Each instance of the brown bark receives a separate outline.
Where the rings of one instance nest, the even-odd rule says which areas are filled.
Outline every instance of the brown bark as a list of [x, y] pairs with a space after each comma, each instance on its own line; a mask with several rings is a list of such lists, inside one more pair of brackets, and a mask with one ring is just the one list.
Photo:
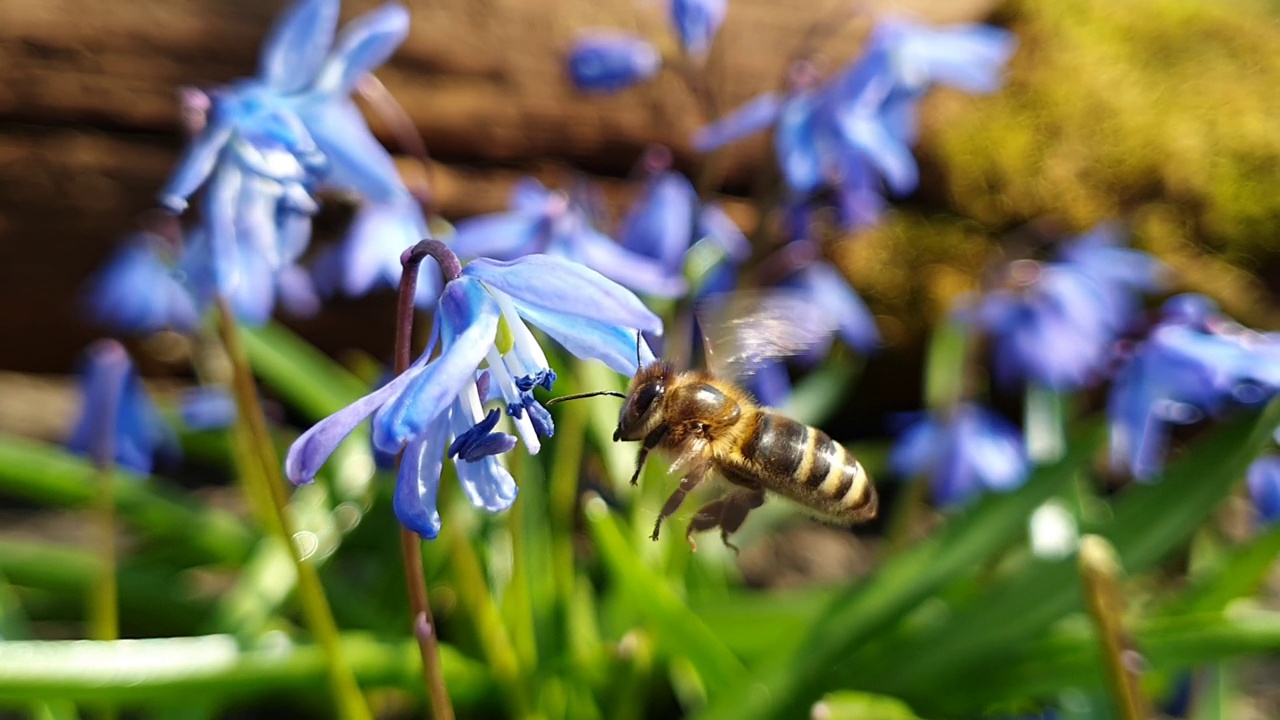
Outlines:
[[[176, 92], [182, 84], [215, 85], [254, 72], [258, 45], [282, 3], [239, 0], [136, 0], [109, 4], [70, 0], [5, 0], [0, 13], [0, 368], [63, 371], [92, 332], [77, 322], [76, 293], [86, 276], [147, 209], [180, 148]], [[688, 163], [687, 139], [704, 120], [698, 105], [673, 72], [617, 96], [589, 97], [575, 92], [564, 79], [563, 56], [577, 30], [594, 27], [632, 29], [667, 38], [659, 2], [572, 0], [436, 0], [408, 3], [414, 19], [410, 38], [379, 76], [408, 111], [435, 156], [448, 162], [433, 180], [433, 197], [446, 215], [466, 215], [501, 207], [518, 170], [566, 163], [603, 175], [623, 175], [648, 143], [668, 144]], [[734, 0], [708, 69], [720, 106], [727, 108], [778, 84], [789, 56], [814, 24], [833, 28], [821, 51], [835, 63], [855, 53], [866, 22], [830, 23], [840, 2], [776, 3], [765, 0]], [[992, 0], [915, 1], [892, 5], [940, 21], [975, 19], [990, 10]], [[763, 142], [734, 146], [729, 169], [740, 176], [760, 160]], [[347, 19], [375, 3], [349, 1], [343, 9]], [[320, 331], [331, 342], [347, 330], [340, 321]]]

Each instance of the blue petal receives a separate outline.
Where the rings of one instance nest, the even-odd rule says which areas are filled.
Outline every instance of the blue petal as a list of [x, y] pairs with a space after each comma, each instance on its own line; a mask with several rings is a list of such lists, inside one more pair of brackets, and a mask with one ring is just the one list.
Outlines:
[[591, 228], [585, 228], [574, 234], [567, 244], [558, 249], [572, 260], [578, 261], [608, 278], [634, 290], [661, 297], [679, 297], [687, 293], [687, 284], [681, 275], [642, 255], [630, 251], [619, 245], [606, 235]]
[[225, 429], [233, 425], [238, 415], [238, 410], [234, 398], [224, 389], [219, 387], [203, 386], [184, 391], [179, 400], [179, 415], [183, 424], [187, 429], [200, 431]]
[[489, 455], [476, 462], [455, 461], [459, 482], [472, 506], [492, 512], [500, 512], [510, 507], [518, 493], [518, 488], [513, 478], [501, 463], [497, 456]]
[[116, 464], [144, 474], [150, 473], [156, 455], [168, 447], [177, 446], [174, 436], [155, 408], [140, 381], [125, 348], [115, 340], [102, 340], [89, 347], [81, 378], [83, 404], [80, 416], [66, 444], [68, 449], [101, 462], [108, 453]]
[[672, 0], [671, 9], [672, 20], [686, 52], [696, 57], [702, 56], [707, 52], [727, 13], [727, 0]]
[[437, 500], [448, 426], [447, 411], [432, 424], [422, 438], [410, 442], [405, 449], [398, 472], [393, 500], [393, 510], [402, 525], [425, 539], [437, 538], [442, 523], [437, 508]]
[[467, 383], [474, 382], [476, 369], [494, 342], [500, 312], [497, 303], [480, 282], [465, 276], [447, 283], [440, 297], [437, 321], [441, 326], [442, 353], [395, 398], [380, 410], [374, 420], [374, 441], [376, 446], [389, 452], [401, 447], [409, 440], [421, 434], [446, 409]]
[[749, 241], [737, 225], [718, 204], [708, 203], [702, 207], [698, 221], [700, 235], [711, 240], [723, 252], [726, 257], [736, 262], [742, 262], [748, 259], [751, 253], [751, 246]]
[[617, 372], [630, 376], [637, 371], [637, 355], [641, 366], [653, 362], [653, 355], [647, 344], [639, 339], [637, 331], [633, 328], [610, 324], [534, 305], [527, 305], [515, 298], [515, 304], [520, 315], [554, 339], [572, 354], [579, 358], [600, 360]]
[[152, 236], [141, 234], [126, 241], [126, 245], [90, 280], [90, 288], [85, 297], [88, 314], [93, 321], [126, 333], [151, 333], [168, 328], [184, 332], [192, 331], [199, 322], [199, 313], [194, 299], [179, 279], [179, 273], [159, 256], [153, 246], [160, 241]]
[[212, 114], [207, 125], [187, 146], [172, 175], [159, 194], [158, 199], [161, 206], [176, 214], [186, 210], [188, 199], [205, 181], [213, 170], [234, 129], [231, 123], [217, 114]]
[[972, 93], [989, 93], [999, 88], [1002, 82], [1002, 69], [1017, 48], [1017, 38], [1013, 33], [993, 26], [976, 24], [958, 25], [936, 29], [923, 27], [907, 21], [889, 21], [877, 29], [877, 40], [893, 54], [895, 69], [901, 83], [914, 90], [922, 90], [930, 83], [943, 83]]
[[653, 76], [660, 69], [662, 62], [659, 52], [648, 42], [638, 36], [615, 32], [594, 32], [581, 36], [571, 50], [568, 59], [568, 69], [575, 86], [584, 91], [609, 93], [615, 92]]
[[404, 40], [409, 31], [409, 15], [407, 10], [399, 4], [388, 3], [356, 19], [345, 26], [336, 41], [333, 52], [321, 71], [316, 83], [316, 90], [322, 93], [334, 93], [344, 96], [349, 95], [361, 78], [383, 64]]
[[259, 77], [279, 91], [287, 93], [301, 90], [314, 79], [332, 43], [339, 16], [340, 0], [297, 0], [276, 22], [264, 42], [259, 64]]
[[1247, 472], [1247, 484], [1260, 516], [1264, 523], [1272, 523], [1280, 518], [1280, 455], [1269, 453], [1260, 457], [1252, 463]]
[[818, 148], [815, 113], [816, 105], [815, 99], [809, 95], [792, 96], [782, 108], [777, 123], [774, 142], [779, 167], [789, 187], [799, 193], [813, 192], [822, 182], [822, 158]]
[[754, 98], [713, 123], [700, 129], [694, 136], [692, 141], [694, 149], [700, 152], [707, 152], [769, 128], [778, 120], [782, 108], [783, 96], [778, 93], [764, 93]]
[[545, 215], [523, 212], [504, 212], [473, 217], [456, 223], [454, 236], [450, 242], [451, 249], [463, 260], [482, 258], [509, 260], [537, 251], [539, 247], [545, 247], [550, 235], [550, 221]]
[[884, 177], [890, 188], [899, 195], [914, 191], [918, 184], [918, 168], [911, 150], [888, 131], [878, 115], [841, 114], [840, 126], [845, 139], [866, 157]]
[[299, 108], [299, 114], [310, 130], [317, 145], [330, 163], [329, 173], [325, 178], [326, 185], [358, 192], [366, 199], [374, 202], [389, 203], [402, 200], [408, 193], [390, 155], [373, 135], [360, 112], [350, 100], [313, 101]]
[[874, 319], [864, 302], [838, 271], [827, 262], [816, 262], [801, 271], [802, 282], [812, 291], [816, 306], [832, 314], [838, 322], [841, 337], [850, 347], [866, 352], [878, 346], [880, 338]]
[[632, 207], [621, 224], [618, 236], [623, 247], [659, 261], [672, 273], [679, 272], [685, 253], [693, 240], [694, 218], [697, 195], [692, 185], [684, 176], [674, 172], [664, 172], [651, 179], [644, 193]]
[[901, 435], [890, 454], [888, 463], [894, 474], [900, 478], [909, 479], [921, 476], [930, 471], [935, 464], [941, 442], [940, 426], [932, 419], [925, 416]]
[[631, 292], [592, 269], [564, 259], [542, 255], [530, 255], [511, 261], [476, 260], [463, 269], [463, 276], [475, 278], [489, 287], [508, 295], [523, 308], [535, 307], [571, 316], [653, 332], [662, 332], [662, 321]]
[[337, 447], [359, 424], [389, 401], [400, 395], [409, 384], [425, 370], [427, 364], [423, 361], [434, 348], [434, 339], [421, 359], [403, 373], [384, 385], [312, 426], [291, 445], [285, 461], [286, 475], [293, 484], [298, 485], [312, 482], [320, 468]]
[[[336, 285], [348, 296], [356, 297], [363, 296], [379, 285], [398, 287], [402, 268], [400, 260], [403, 251], [430, 235], [420, 207], [412, 197], [405, 197], [391, 203], [367, 202], [357, 211], [347, 235], [341, 247], [341, 261], [336, 268]], [[435, 260], [425, 259], [420, 267], [418, 294], [429, 292], [433, 300], [438, 291], [441, 276]]]

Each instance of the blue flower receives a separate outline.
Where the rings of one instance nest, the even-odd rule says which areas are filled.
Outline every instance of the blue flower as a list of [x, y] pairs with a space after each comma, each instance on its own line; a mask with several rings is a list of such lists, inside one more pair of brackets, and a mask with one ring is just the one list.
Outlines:
[[683, 264], [685, 253], [694, 240], [695, 220], [698, 204], [697, 194], [690, 182], [681, 173], [666, 171], [653, 176], [621, 223], [618, 234], [622, 247], [642, 255], [658, 260], [670, 274], [678, 274]]
[[225, 389], [214, 387], [203, 386], [184, 390], [179, 399], [179, 416], [187, 429], [198, 431], [225, 429], [233, 425], [238, 416], [238, 409], [234, 399]]
[[801, 200], [822, 190], [833, 190], [847, 228], [873, 221], [883, 203], [881, 183], [897, 195], [913, 192], [918, 183], [918, 168], [910, 149], [918, 134], [918, 101], [928, 87], [937, 82], [976, 92], [988, 92], [999, 85], [1002, 69], [1017, 43], [1009, 32], [986, 26], [972, 25], [933, 29], [895, 20], [879, 24], [861, 55], [827, 82], [819, 82], [808, 65], [799, 66], [794, 88], [789, 94], [764, 93], [695, 134], [694, 146], [704, 152], [772, 126], [778, 164], [787, 185]]
[[[497, 513], [514, 502], [517, 486], [497, 457], [515, 444], [495, 430], [499, 411], [505, 411], [528, 450], [536, 454], [540, 446], [539, 438], [555, 431], [549, 414], [533, 396], [534, 388], [550, 389], [556, 377], [527, 324], [537, 327], [577, 357], [599, 359], [615, 371], [629, 375], [654, 358], [647, 345], [639, 342], [639, 332], [661, 332], [661, 321], [628, 291], [588, 268], [557, 258], [534, 254], [508, 262], [476, 260], [443, 287], [429, 348], [404, 374], [309, 429], [291, 448], [286, 461], [286, 474], [295, 484], [309, 482], [339, 442], [366, 418], [373, 414], [373, 442], [381, 452], [404, 452], [393, 503], [403, 525], [430, 539], [438, 533], [440, 522], [435, 503], [444, 457], [452, 458], [464, 491], [475, 506]], [[486, 397], [499, 400], [500, 408], [484, 411]]]
[[66, 444], [70, 450], [99, 462], [108, 454], [116, 464], [143, 474], [150, 474], [157, 454], [176, 451], [176, 439], [156, 409], [142, 384], [124, 347], [115, 340], [101, 340], [90, 346], [80, 379], [83, 403], [80, 416]]
[[927, 477], [931, 480], [935, 502], [942, 506], [966, 503], [984, 490], [1008, 491], [1021, 485], [1027, 477], [1028, 465], [1021, 436], [1017, 429], [1001, 417], [977, 404], [961, 403], [943, 416], [925, 416], [914, 423], [900, 437], [889, 458], [890, 467], [901, 478]]
[[571, 79], [578, 89], [589, 92], [610, 93], [616, 92], [654, 76], [662, 66], [662, 57], [653, 45], [638, 36], [612, 31], [592, 31], [579, 37], [570, 52], [568, 59], [568, 68]]
[[1165, 317], [1140, 344], [1117, 373], [1108, 400], [1108, 414], [1111, 427], [1111, 452], [1113, 465], [1126, 468], [1137, 480], [1148, 480], [1160, 470], [1168, 444], [1170, 424], [1190, 424], [1238, 405], [1260, 403], [1280, 392], [1280, 336], [1259, 334], [1236, 325], [1223, 316], [1203, 314], [1211, 304], [1180, 297], [1169, 300]]
[[[310, 215], [317, 209], [312, 192], [323, 186], [353, 191], [369, 202], [394, 204], [409, 196], [388, 152], [377, 142], [350, 97], [356, 83], [389, 56], [408, 32], [408, 15], [403, 7], [390, 3], [351, 22], [335, 40], [339, 0], [298, 0], [277, 22], [263, 47], [258, 75], [210, 92], [207, 123], [190, 144], [160, 196], [161, 203], [174, 212], [184, 211], [191, 196], [203, 187], [198, 258], [212, 267], [198, 274], [205, 287], [196, 291], [202, 298], [215, 294], [237, 298], [236, 307], [251, 310], [250, 320], [264, 320], [273, 308], [277, 284], [271, 276], [293, 266], [310, 241]], [[298, 272], [286, 280], [290, 289], [299, 287]]]
[[[795, 288], [809, 296], [813, 306], [830, 315], [836, 319], [839, 337], [850, 347], [861, 352], [869, 352], [879, 345], [880, 337], [874, 318], [862, 299], [849, 284], [841, 272], [827, 261], [815, 260], [800, 269], [782, 284]], [[816, 357], [826, 353], [830, 344], [815, 347], [811, 353]]]
[[1007, 286], [988, 293], [969, 316], [990, 335], [994, 350], [996, 379], [1007, 385], [1024, 380], [1059, 391], [1081, 388], [1098, 379], [1111, 355], [1112, 342], [1126, 329], [1138, 308], [1139, 292], [1157, 287], [1164, 266], [1148, 254], [1116, 245], [1116, 234], [1107, 225], [1079, 238], [1062, 250], [1063, 261], [1050, 264], [1021, 259], [1009, 265]]
[[727, 13], [727, 0], [671, 0], [671, 19], [686, 53], [697, 58], [706, 54]]
[[1252, 498], [1262, 521], [1268, 524], [1274, 523], [1280, 516], [1280, 454], [1272, 452], [1264, 454], [1252, 463], [1247, 472], [1246, 481]]
[[164, 239], [145, 231], [126, 238], [125, 243], [91, 281], [84, 301], [91, 320], [119, 332], [147, 334], [167, 329], [188, 333], [197, 327], [200, 314], [195, 301], [185, 284], [183, 273], [174, 266], [164, 254]]
[[682, 276], [650, 257], [627, 249], [596, 228], [586, 209], [560, 193], [549, 191], [533, 178], [521, 182], [512, 194], [511, 211], [478, 216], [458, 222], [450, 247], [462, 258], [514, 259], [531, 253], [541, 253], [561, 257], [580, 263], [633, 290], [661, 297], [679, 297], [687, 291], [687, 285]]

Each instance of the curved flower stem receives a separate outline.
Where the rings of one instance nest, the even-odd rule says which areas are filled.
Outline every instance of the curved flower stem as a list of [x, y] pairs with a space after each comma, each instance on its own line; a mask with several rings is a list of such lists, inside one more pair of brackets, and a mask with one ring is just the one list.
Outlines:
[[356, 679], [343, 654], [339, 633], [315, 566], [303, 558], [294, 539], [292, 521], [288, 514], [281, 463], [271, 437], [239, 333], [233, 310], [225, 298], [220, 296], [216, 300], [219, 333], [231, 362], [233, 390], [239, 414], [237, 433], [246, 447], [247, 465], [242, 471], [251, 506], [265, 505], [266, 510], [260, 517], [268, 533], [284, 544], [296, 569], [298, 597], [307, 626], [324, 652], [331, 686], [335, 696], [339, 716], [347, 720], [364, 720], [372, 717]]
[[[93, 442], [93, 457], [98, 483], [99, 565], [89, 602], [89, 634], [92, 639], [110, 641], [119, 639], [119, 611], [117, 569], [115, 479], [115, 437], [126, 376], [122, 373], [110, 384], [112, 396], [107, 404], [107, 413]], [[106, 704], [99, 715], [102, 720], [114, 720], [118, 715], [115, 705]]]
[[[400, 531], [402, 555], [414, 631], [422, 661], [423, 675], [435, 720], [453, 720], [454, 713], [445, 683], [440, 658], [438, 642], [423, 569], [421, 538], [403, 526]], [[420, 242], [404, 252], [401, 257], [402, 270], [397, 301], [397, 328], [394, 363], [397, 376], [406, 371], [411, 361], [411, 345], [414, 323], [414, 305], [419, 268], [422, 260], [429, 256], [437, 260], [446, 283], [458, 277], [461, 271], [460, 263], [454, 253], [440, 241], [429, 239]]]

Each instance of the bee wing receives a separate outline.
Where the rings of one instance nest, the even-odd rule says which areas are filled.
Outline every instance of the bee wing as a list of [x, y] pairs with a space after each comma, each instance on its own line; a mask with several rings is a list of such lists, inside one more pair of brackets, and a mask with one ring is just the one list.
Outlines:
[[792, 288], [772, 288], [711, 296], [700, 303], [695, 311], [704, 336], [708, 370], [725, 379], [741, 379], [750, 376], [771, 361], [801, 354], [829, 343], [838, 329], [838, 319], [825, 308], [815, 305], [812, 294]]

